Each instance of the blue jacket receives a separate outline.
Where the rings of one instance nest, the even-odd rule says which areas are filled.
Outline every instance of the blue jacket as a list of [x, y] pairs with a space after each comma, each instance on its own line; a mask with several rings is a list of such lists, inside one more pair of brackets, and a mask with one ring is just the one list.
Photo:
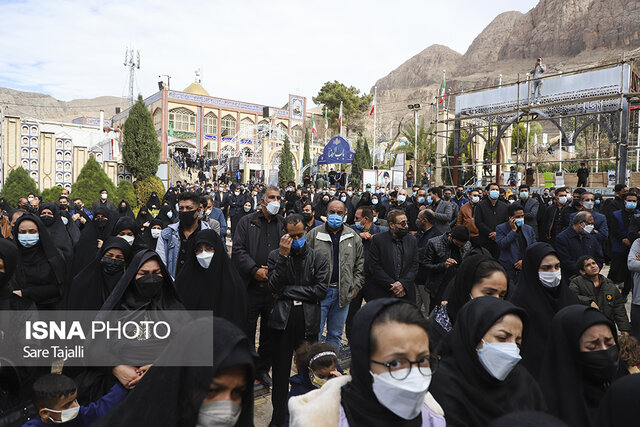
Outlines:
[[[91, 219], [89, 220], [93, 220], [93, 215], [92, 211], [86, 208], [83, 208], [82, 211]], [[69, 212], [69, 213], [72, 217], [76, 212], [73, 208]]]
[[567, 282], [570, 278], [580, 273], [576, 265], [578, 258], [584, 255], [588, 255], [593, 256], [601, 269], [604, 261], [602, 249], [600, 244], [593, 234], [586, 234], [579, 235], [572, 226], [558, 234], [555, 241], [555, 247], [558, 257], [561, 262], [562, 276]]
[[[173, 279], [175, 279], [176, 270], [181, 241], [179, 231], [180, 222], [171, 224], [161, 232], [160, 236], [157, 240], [156, 247], [156, 251], [167, 268]], [[211, 228], [206, 221], [200, 221], [200, 230]]]
[[220, 224], [220, 235], [223, 239], [226, 236], [227, 232], [227, 223], [225, 219], [224, 215], [221, 209], [214, 206], [213, 206], [211, 210], [211, 215], [210, 213], [209, 218], [217, 220]]
[[289, 380], [291, 387], [287, 397], [287, 403], [285, 411], [285, 420], [284, 425], [285, 427], [289, 425], [289, 417], [288, 402], [291, 397], [302, 395], [317, 389], [310, 381], [309, 372], [305, 370], [302, 372], [290, 377]]
[[[512, 230], [508, 221], [500, 224], [496, 228], [496, 242], [500, 249], [499, 261], [505, 268], [509, 276], [511, 283], [514, 284], [519, 275], [519, 271], [514, 268], [514, 264], [524, 257], [520, 257], [520, 249], [517, 238], [517, 233]], [[521, 228], [527, 247], [536, 242], [536, 235], [534, 229], [525, 223]]]
[[[95, 402], [92, 403], [87, 406], [81, 406], [77, 418], [63, 424], [67, 427], [74, 427], [89, 426], [93, 424], [118, 404], [127, 395], [127, 391], [118, 381], [108, 393]], [[49, 427], [56, 424], [48, 424], [41, 421], [40, 417], [29, 420], [23, 427]]]
[[[607, 241], [609, 233], [608, 228], [607, 219], [605, 215], [600, 213], [593, 210], [591, 213], [594, 219], [594, 229], [599, 231], [593, 234], [600, 243]], [[575, 212], [570, 215], [570, 225], [573, 221], [573, 219], [578, 212]]]

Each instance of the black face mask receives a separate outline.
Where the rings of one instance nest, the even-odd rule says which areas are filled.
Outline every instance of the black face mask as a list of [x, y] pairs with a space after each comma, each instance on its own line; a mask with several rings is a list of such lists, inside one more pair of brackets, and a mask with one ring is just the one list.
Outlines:
[[461, 191], [457, 191], [456, 194], [458, 198], [462, 197], [463, 196], [463, 192]]
[[424, 230], [423, 229], [423, 225], [421, 220], [420, 219], [416, 219], [415, 224], [416, 228], [420, 231]]
[[103, 230], [106, 226], [108, 221], [108, 219], [104, 218], [98, 218], [93, 220], [96, 226], [99, 230]]
[[619, 357], [619, 351], [617, 345], [614, 345], [606, 350], [586, 352], [580, 352], [580, 360], [585, 376], [597, 382], [611, 382], [618, 369]]
[[313, 217], [312, 213], [303, 212], [302, 215], [305, 222], [310, 222]]
[[400, 228], [396, 226], [394, 231], [395, 231], [396, 238], [397, 237], [401, 239], [403, 238], [408, 234], [409, 230], [408, 228]]
[[134, 284], [137, 292], [142, 296], [148, 299], [152, 299], [158, 295], [161, 291], [164, 278], [162, 276], [154, 274], [147, 274], [135, 280]]
[[329, 203], [329, 199], [322, 199], [323, 204], [327, 204]]
[[27, 211], [31, 213], [37, 213], [37, 208], [35, 206], [31, 206], [31, 205], [27, 207]]
[[195, 214], [196, 210], [190, 210], [192, 211], [187, 211], [179, 212], [179, 218], [180, 222], [183, 226], [190, 227], [195, 223], [196, 219]]
[[115, 259], [106, 257], [102, 257], [100, 261], [103, 271], [107, 274], [114, 274], [123, 271], [125, 264], [125, 260]]
[[54, 218], [55, 217], [46, 215], [40, 217], [41, 220], [45, 226], [51, 226], [54, 222]]
[[82, 206], [79, 204], [75, 204], [74, 206], [74, 210], [78, 212], [81, 212], [82, 210]]
[[443, 198], [444, 200], [449, 201], [451, 198], [451, 196], [449, 195], [444, 195]]
[[69, 207], [69, 205], [65, 204], [60, 204], [60, 209], [67, 211]]
[[125, 212], [127, 208], [126, 206], [120, 206], [119, 209], [120, 212]]

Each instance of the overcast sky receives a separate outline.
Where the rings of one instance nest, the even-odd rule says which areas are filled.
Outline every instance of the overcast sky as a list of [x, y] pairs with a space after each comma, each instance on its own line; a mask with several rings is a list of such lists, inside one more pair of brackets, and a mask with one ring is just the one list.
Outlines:
[[376, 81], [431, 44], [444, 44], [463, 54], [475, 37], [498, 14], [510, 10], [529, 11], [538, 0], [412, 0], [325, 1], [245, 0], [156, 0], [152, 1], [90, 0], [65, 1], [57, 0], [0, 0], [0, 86], [21, 90], [46, 93], [63, 100], [104, 96], [127, 96], [128, 73], [123, 64], [125, 48], [130, 45], [141, 51], [141, 67], [136, 74], [136, 92], [148, 96], [157, 90], [158, 74], [171, 74], [171, 87], [181, 91], [194, 80], [194, 69], [202, 69], [202, 85], [214, 96], [278, 106], [288, 102], [288, 93], [297, 93], [312, 99], [325, 81], [336, 80], [368, 92]]

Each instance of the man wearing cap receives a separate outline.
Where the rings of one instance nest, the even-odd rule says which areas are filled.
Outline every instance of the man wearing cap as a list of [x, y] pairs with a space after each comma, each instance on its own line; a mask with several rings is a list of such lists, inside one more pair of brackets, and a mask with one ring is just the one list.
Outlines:
[[[428, 276], [425, 281], [426, 287], [429, 293], [430, 298], [429, 307], [429, 313], [435, 305], [440, 304], [445, 287], [455, 275], [457, 267], [473, 246], [469, 241], [469, 231], [465, 226], [457, 225], [449, 232], [429, 240], [423, 253], [421, 265]], [[426, 308], [428, 302], [423, 300]]]

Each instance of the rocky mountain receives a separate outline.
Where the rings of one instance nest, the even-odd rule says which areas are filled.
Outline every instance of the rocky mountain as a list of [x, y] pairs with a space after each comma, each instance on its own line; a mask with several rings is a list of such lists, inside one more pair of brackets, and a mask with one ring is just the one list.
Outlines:
[[69, 122], [78, 117], [99, 117], [100, 110], [104, 110], [106, 119], [110, 117], [115, 113], [115, 107], [127, 108], [128, 104], [128, 100], [122, 98], [106, 96], [90, 99], [79, 99], [66, 102], [58, 100], [46, 94], [19, 91], [6, 88], [0, 88], [0, 106], [6, 107], [5, 114], [41, 119], [64, 122]]
[[377, 81], [380, 111], [385, 111], [384, 103], [416, 100], [432, 102], [437, 93], [442, 79], [442, 69], [447, 69], [447, 85], [453, 92], [497, 84], [500, 73], [504, 83], [515, 81], [520, 73], [521, 78], [531, 69], [537, 57], [542, 56], [550, 72], [576, 69], [618, 59], [623, 52], [628, 52], [640, 47], [640, 0], [540, 0], [536, 6], [525, 14], [513, 11], [500, 14], [476, 37], [466, 52], [462, 55], [444, 46], [434, 45], [427, 48], [401, 65], [383, 78]]

